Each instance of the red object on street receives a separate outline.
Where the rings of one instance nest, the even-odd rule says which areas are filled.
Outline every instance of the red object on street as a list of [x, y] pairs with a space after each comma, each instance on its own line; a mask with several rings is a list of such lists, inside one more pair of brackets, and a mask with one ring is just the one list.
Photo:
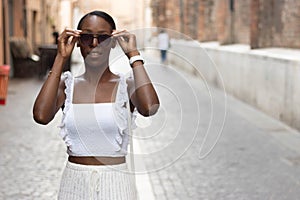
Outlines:
[[8, 82], [9, 76], [10, 66], [6, 65], [2, 65], [4, 66], [0, 66], [0, 105], [4, 105], [6, 104], [7, 92], [8, 86]]

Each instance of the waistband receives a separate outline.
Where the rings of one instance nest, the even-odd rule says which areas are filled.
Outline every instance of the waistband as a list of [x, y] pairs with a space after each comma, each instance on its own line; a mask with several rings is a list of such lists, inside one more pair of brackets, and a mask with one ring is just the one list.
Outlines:
[[67, 161], [66, 168], [68, 168], [77, 171], [92, 171], [96, 170], [100, 172], [110, 171], [115, 170], [127, 171], [128, 170], [128, 166], [127, 163], [118, 164], [114, 165], [85, 165], [81, 164], [73, 163], [69, 161]]

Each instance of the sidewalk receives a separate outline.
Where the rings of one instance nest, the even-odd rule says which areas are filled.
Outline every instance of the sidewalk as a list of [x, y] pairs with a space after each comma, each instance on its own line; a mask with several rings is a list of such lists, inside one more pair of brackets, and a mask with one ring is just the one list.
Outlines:
[[[250, 199], [266, 199], [283, 200], [299, 199], [300, 193], [300, 133], [295, 130], [240, 101], [230, 96], [224, 96], [224, 92], [208, 85], [209, 91], [203, 81], [184, 72], [178, 67], [161, 66], [151, 55], [146, 61], [148, 64], [147, 69], [153, 82], [155, 83], [161, 99], [161, 106], [159, 112], [151, 120], [151, 125], [142, 131], [137, 130], [137, 135], [154, 136], [149, 139], [139, 141], [142, 151], [148, 155], [143, 157], [148, 170], [152, 188], [156, 199], [162, 200], [167, 199], [229, 199]], [[160, 127], [158, 134], [151, 134], [156, 127]], [[162, 71], [154, 69], [163, 67]], [[175, 93], [177, 98], [172, 98]], [[189, 92], [190, 88], [195, 92]], [[198, 104], [198, 110], [195, 102]], [[178, 156], [174, 157], [177, 152]], [[192, 95], [196, 94], [196, 98]]]
[[39, 125], [33, 121], [32, 112], [32, 107], [36, 96], [41, 86], [42, 82], [35, 79], [10, 79], [9, 82], [7, 106], [0, 106], [0, 153], [1, 157], [0, 162], [0, 172], [1, 176], [0, 185], [0, 199], [10, 200], [19, 199], [25, 200], [40, 199], [56, 199], [57, 192], [62, 171], [66, 159], [65, 146], [59, 135], [57, 126], [59, 122], [59, 116], [47, 126], [43, 126]]
[[[153, 63], [146, 67], [158, 90], [161, 103], [160, 111], [149, 120], [141, 118], [139, 122], [143, 129], [137, 129], [135, 134], [145, 138], [134, 140], [139, 144], [135, 150], [145, 156], [137, 156], [136, 167], [139, 172], [149, 172], [137, 176], [138, 186], [141, 199], [156, 199], [160, 200], [169, 199], [250, 199], [297, 200], [300, 195], [300, 134], [296, 131], [231, 97], [227, 96], [227, 107], [224, 107], [224, 93], [210, 86], [210, 97], [203, 84], [199, 79], [169, 67], [160, 68], [158, 63], [148, 58], [146, 63]], [[42, 126], [35, 123], [32, 118], [32, 108], [35, 97], [41, 86], [42, 82], [34, 79], [12, 79], [9, 83], [7, 106], [0, 106], [0, 171], [1, 175], [0, 186], [0, 199], [55, 199], [63, 167], [66, 160], [65, 146], [58, 133], [59, 115], [47, 126]], [[203, 156], [213, 144], [222, 127], [221, 136], [213, 150], [209, 155]], [[206, 142], [200, 152], [207, 130], [209, 134]], [[222, 122], [225, 113], [225, 126]], [[182, 110], [178, 109], [178, 105], [182, 105]], [[188, 90], [194, 88], [194, 93]], [[175, 79], [181, 76], [182, 80]], [[198, 107], [194, 106], [197, 101]], [[186, 84], [187, 79], [190, 85]]]

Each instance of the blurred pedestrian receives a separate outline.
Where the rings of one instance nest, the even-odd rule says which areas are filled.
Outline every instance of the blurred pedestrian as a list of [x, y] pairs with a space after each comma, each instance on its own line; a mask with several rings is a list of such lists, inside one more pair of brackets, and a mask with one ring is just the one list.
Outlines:
[[165, 64], [167, 60], [167, 51], [169, 48], [170, 44], [169, 40], [169, 36], [167, 32], [166, 31], [162, 29], [158, 35], [158, 48], [160, 49], [161, 59], [161, 63]]
[[[83, 16], [79, 22], [77, 30], [66, 28], [58, 38], [58, 52], [51, 71], [35, 101], [33, 112], [35, 121], [42, 124], [48, 124], [54, 117], [58, 110], [62, 108], [63, 114], [60, 133], [67, 146], [68, 160], [63, 173], [58, 196], [58, 200], [83, 200], [87, 199], [124, 200], [136, 200], [135, 186], [133, 177], [128, 172], [126, 157], [129, 140], [130, 119], [134, 117], [138, 112], [144, 116], [154, 115], [159, 107], [159, 101], [156, 93], [143, 65], [144, 61], [136, 47], [136, 39], [135, 35], [124, 30], [120, 31], [116, 30], [115, 22], [111, 16], [101, 11], [93, 11]], [[128, 59], [133, 72], [133, 78], [127, 78], [123, 75], [111, 73], [109, 66], [109, 57], [111, 49], [115, 47], [118, 42]], [[61, 76], [64, 64], [71, 55], [76, 42], [84, 59], [85, 73], [75, 78], [70, 72], [66, 72]]]
[[58, 31], [57, 31], [55, 26], [53, 24], [52, 27], [52, 35], [54, 39], [54, 44], [58, 44], [58, 39], [59, 35]]

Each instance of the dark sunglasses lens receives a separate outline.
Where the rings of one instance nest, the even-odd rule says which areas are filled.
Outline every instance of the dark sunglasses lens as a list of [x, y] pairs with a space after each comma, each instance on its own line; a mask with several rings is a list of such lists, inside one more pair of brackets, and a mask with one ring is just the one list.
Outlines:
[[[93, 34], [81, 34], [80, 37], [80, 41], [84, 46], [88, 46], [93, 44], [94, 36]], [[97, 35], [97, 39], [99, 44], [102, 43], [103, 45], [107, 45], [109, 44], [111, 40], [111, 37], [112, 36], [104, 34], [106, 35]]]
[[83, 45], [88, 46], [92, 44], [93, 42], [93, 35], [89, 34], [81, 34], [80, 36], [80, 40]]
[[110, 36], [108, 35], [98, 35], [98, 39], [97, 37], [98, 41], [99, 43], [100, 41], [100, 43], [110, 38]]

